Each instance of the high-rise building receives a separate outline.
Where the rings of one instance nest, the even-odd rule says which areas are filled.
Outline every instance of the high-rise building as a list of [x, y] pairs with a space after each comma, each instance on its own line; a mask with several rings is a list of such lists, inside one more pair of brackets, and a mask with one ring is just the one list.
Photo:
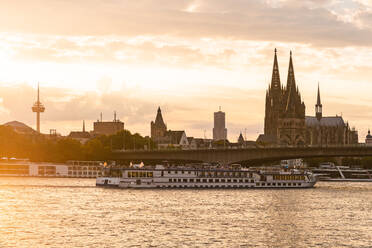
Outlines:
[[214, 121], [213, 136], [213, 140], [217, 141], [218, 140], [226, 140], [227, 138], [227, 130], [225, 124], [225, 112], [221, 112], [221, 107], [219, 111], [214, 113]]
[[37, 100], [34, 104], [32, 108], [32, 110], [35, 114], [36, 112], [36, 129], [39, 134], [40, 132], [40, 113], [43, 113], [45, 111], [45, 107], [44, 106], [40, 101], [40, 94], [39, 89], [39, 85], [38, 83], [37, 96]]

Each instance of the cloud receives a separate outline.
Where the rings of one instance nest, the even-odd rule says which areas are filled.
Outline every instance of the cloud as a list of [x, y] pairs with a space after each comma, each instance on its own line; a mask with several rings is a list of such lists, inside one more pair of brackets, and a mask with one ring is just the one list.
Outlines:
[[[342, 21], [336, 10], [342, 9], [329, 1], [282, 1], [275, 5], [272, 1], [256, 1], [234, 0], [229, 1], [215, 0], [197, 0], [191, 3], [196, 6], [191, 12], [186, 10], [191, 6], [189, 1], [174, 1], [160, 0], [156, 1], [146, 0], [131, 1], [99, 0], [64, 1], [50, 0], [46, 5], [44, 1], [38, 0], [17, 1], [3, 0], [2, 5], [3, 13], [0, 17], [0, 29], [4, 32], [12, 32], [74, 36], [106, 36], [111, 35], [131, 37], [138, 36], [166, 36], [186, 38], [200, 38], [204, 37], [246, 40], [290, 42], [296, 42], [328, 47], [353, 45], [370, 46], [372, 35], [371, 29], [367, 26], [359, 27], [356, 23]], [[345, 3], [343, 9], [354, 9], [356, 8]]]
[[[318, 80], [325, 95], [335, 102], [326, 108], [332, 113], [342, 112], [357, 124], [367, 125], [369, 107], [368, 94], [372, 89], [370, 60], [372, 62], [371, 0], [336, 1], [332, 0], [261, 0], [256, 1], [236, 0], [195, 0], [191, 1], [149, 0], [90, 0], [68, 1], [50, 0], [47, 5], [44, 0], [2, 1], [0, 20], [0, 80], [14, 86], [0, 86], [0, 117], [4, 120], [22, 120], [28, 123], [34, 123], [34, 116], [30, 110], [35, 98], [35, 90], [22, 82], [46, 82], [47, 87], [43, 87], [43, 100], [48, 110], [43, 114], [44, 128], [57, 127], [65, 134], [70, 130], [81, 126], [81, 120], [86, 119], [90, 123], [97, 119], [100, 112], [104, 112], [104, 118], [111, 118], [115, 109], [126, 123], [126, 127], [144, 134], [149, 134], [149, 121], [153, 120], [157, 105], [161, 105], [170, 129], [187, 129], [187, 134], [200, 137], [204, 135], [203, 130], [211, 128], [213, 112], [221, 105], [226, 112], [233, 139], [247, 127], [249, 139], [254, 139], [258, 131], [262, 132], [264, 107], [264, 96], [267, 85], [270, 81], [274, 47], [278, 48], [279, 64], [282, 82], [286, 82], [289, 50], [293, 50], [297, 82], [311, 114]], [[357, 105], [353, 108], [346, 106], [349, 101]], [[355, 109], [366, 104], [366, 108], [359, 112]]]
[[226, 62], [238, 54], [231, 48], [223, 48], [218, 50], [208, 51], [199, 47], [176, 43], [165, 44], [156, 40], [152, 41], [138, 42], [134, 44], [130, 44], [128, 39], [116, 39], [98, 38], [85, 40], [82, 38], [74, 40], [66, 38], [56, 38], [32, 37], [37, 45], [33, 43], [26, 43], [22, 40], [17, 42], [1, 41], [9, 46], [8, 51], [12, 49], [15, 60], [28, 61], [37, 61], [61, 63], [108, 63], [140, 65], [146, 64], [151, 65], [160, 65], [171, 67], [196, 67], [202, 65], [207, 65], [219, 67], [230, 67]]
[[[170, 130], [185, 130], [188, 136], [204, 137], [204, 129], [208, 138], [212, 138], [213, 118], [213, 112], [217, 111], [220, 105], [226, 113], [226, 123], [230, 140], [235, 141], [240, 132], [247, 133], [247, 139], [255, 140], [258, 134], [263, 132], [264, 114], [264, 102], [265, 90], [250, 90], [227, 86], [215, 86], [211, 95], [208, 86], [201, 86], [197, 89], [199, 95], [192, 91], [180, 95], [173, 91], [165, 92], [147, 92], [143, 90], [126, 86], [119, 90], [108, 90], [100, 93], [93, 91], [89, 91], [77, 93], [69, 90], [59, 88], [42, 86], [41, 91], [41, 100], [46, 107], [46, 111], [42, 115], [42, 131], [46, 132], [53, 128], [65, 135], [74, 130], [81, 130], [81, 121], [85, 119], [88, 130], [92, 129], [93, 122], [98, 119], [101, 111], [105, 120], [113, 120], [113, 114], [116, 110], [119, 118], [125, 122], [125, 127], [132, 132], [138, 132], [145, 136], [150, 134], [150, 122], [155, 119], [157, 106], [161, 106], [165, 122]], [[323, 87], [321, 90], [324, 115], [334, 115], [343, 113], [345, 120], [349, 121], [351, 126], [355, 126], [365, 132], [371, 118], [372, 104], [369, 98], [354, 99], [349, 95], [340, 96]], [[25, 84], [13, 86], [4, 86], [0, 87], [2, 101], [0, 101], [0, 119], [4, 122], [15, 120], [34, 126], [35, 116], [31, 111], [31, 107], [36, 98], [35, 89]], [[315, 87], [313, 94], [302, 90], [307, 108], [307, 115], [314, 115], [312, 107], [315, 102]], [[110, 84], [109, 77], [102, 79]], [[353, 104], [348, 103], [353, 100]]]
[[[151, 112], [152, 103], [146, 100], [137, 99], [130, 94], [130, 88], [122, 92], [105, 92], [101, 94], [94, 92], [86, 92], [79, 94], [64, 89], [47, 87], [41, 87], [41, 100], [47, 109], [42, 115], [42, 119], [57, 123], [82, 121], [83, 120], [97, 120], [101, 112], [105, 113], [104, 117], [109, 119], [113, 118], [113, 114], [114, 110], [118, 111], [119, 116], [130, 123], [135, 124], [143, 121]], [[6, 113], [0, 112], [1, 120], [16, 120], [23, 121], [29, 124], [34, 122], [34, 115], [31, 110], [31, 106], [36, 99], [35, 89], [27, 85], [23, 84], [21, 85], [6, 87], [0, 87], [2, 98], [2, 107], [8, 111]]]
[[[42, 130], [47, 133], [49, 129], [55, 128], [66, 135], [73, 130], [80, 129], [82, 120], [86, 120], [88, 128], [92, 126], [92, 122], [98, 119], [101, 111], [105, 120], [113, 119], [113, 112], [117, 110], [118, 118], [125, 122], [126, 128], [133, 132], [138, 132], [144, 135], [148, 135], [151, 121], [155, 119], [157, 106], [156, 102], [160, 103], [163, 112], [163, 116], [170, 130], [185, 130], [189, 136], [204, 137], [204, 128], [207, 132], [209, 138], [213, 121], [213, 111], [216, 111], [223, 100], [223, 108], [227, 113], [228, 126], [232, 127], [230, 135], [234, 138], [242, 129], [251, 127], [252, 115], [256, 126], [261, 122], [263, 109], [262, 99], [258, 100], [258, 92], [239, 89], [231, 87], [216, 87], [213, 96], [202, 94], [198, 96], [192, 96], [188, 95], [178, 96], [170, 92], [150, 95], [136, 89], [126, 87], [118, 91], [110, 91], [101, 93], [93, 92], [84, 92], [80, 94], [64, 89], [49, 87], [41, 87], [41, 100], [47, 109], [42, 115]], [[24, 84], [14, 86], [0, 87], [2, 99], [0, 107], [5, 111], [0, 111], [0, 119], [4, 122], [17, 120], [33, 126], [35, 117], [31, 110], [31, 106], [35, 100], [35, 89]], [[247, 112], [246, 108], [235, 108], [239, 104], [243, 106], [255, 105], [257, 110]], [[201, 86], [200, 91], [208, 92], [207, 88]], [[229, 97], [225, 93], [229, 91]], [[256, 127], [253, 133], [257, 132]], [[107, 78], [103, 80], [110, 81]]]

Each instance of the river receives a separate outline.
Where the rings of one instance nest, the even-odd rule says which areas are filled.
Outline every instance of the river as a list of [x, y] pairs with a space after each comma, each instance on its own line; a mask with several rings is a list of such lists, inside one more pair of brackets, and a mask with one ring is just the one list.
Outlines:
[[283, 190], [257, 189], [224, 189], [216, 190], [210, 189], [198, 190], [194, 189], [132, 190], [108, 189], [95, 187], [95, 179], [22, 178], [0, 178], [0, 247], [297, 247], [372, 247], [372, 183], [349, 183], [319, 182], [314, 189], [287, 189]]

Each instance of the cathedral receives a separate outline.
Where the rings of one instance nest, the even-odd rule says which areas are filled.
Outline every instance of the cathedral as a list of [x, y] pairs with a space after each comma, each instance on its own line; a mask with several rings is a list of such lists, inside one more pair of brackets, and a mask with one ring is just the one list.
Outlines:
[[348, 123], [345, 123], [341, 116], [322, 117], [322, 106], [320, 96], [320, 90], [318, 85], [318, 90], [317, 103], [315, 107], [315, 116], [305, 116], [305, 105], [301, 98], [301, 95], [296, 83], [292, 55], [292, 51], [290, 54], [287, 82], [285, 86], [281, 84], [279, 69], [277, 58], [277, 51], [275, 48], [274, 60], [271, 83], [266, 93], [264, 135], [259, 136], [257, 143], [281, 145], [286, 146], [324, 145], [334, 145], [353, 144], [358, 143], [358, 136], [357, 131], [350, 129]]

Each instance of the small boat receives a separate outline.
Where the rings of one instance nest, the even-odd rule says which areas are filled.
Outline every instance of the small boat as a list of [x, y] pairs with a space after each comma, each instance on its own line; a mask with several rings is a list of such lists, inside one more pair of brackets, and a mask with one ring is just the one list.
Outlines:
[[312, 170], [314, 174], [318, 177], [320, 181], [347, 182], [372, 182], [372, 171], [370, 170], [359, 168], [352, 168], [348, 166], [337, 166], [333, 163], [327, 162], [329, 163], [323, 163], [319, 165], [319, 167]]

